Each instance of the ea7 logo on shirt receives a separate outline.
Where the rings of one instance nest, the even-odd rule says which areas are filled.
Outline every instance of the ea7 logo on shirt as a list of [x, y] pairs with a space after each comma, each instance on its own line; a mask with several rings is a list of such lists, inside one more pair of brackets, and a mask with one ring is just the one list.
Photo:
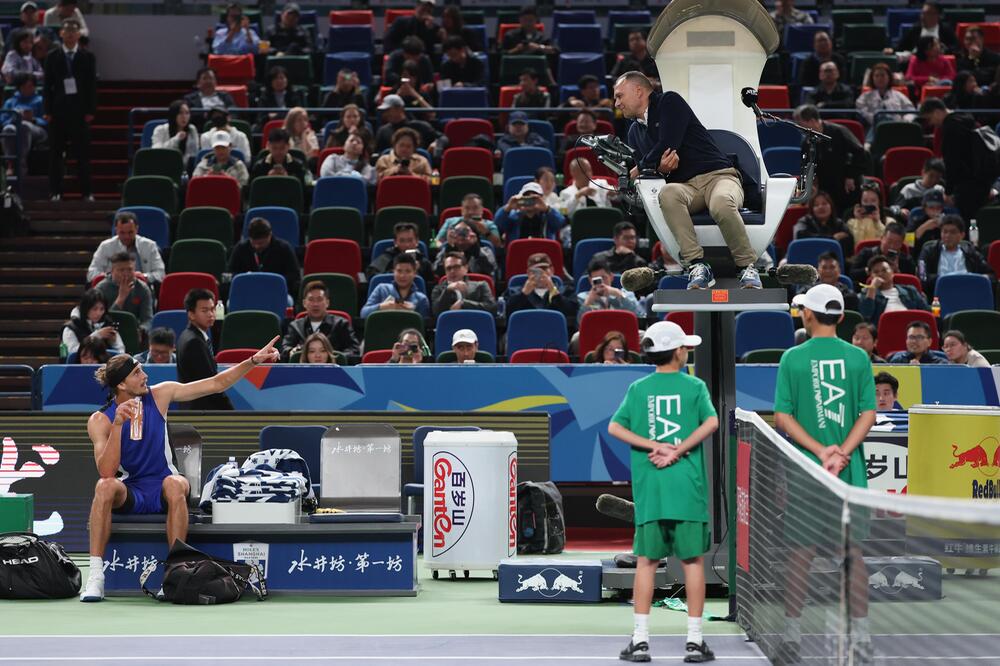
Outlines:
[[662, 396], [649, 395], [648, 400], [648, 417], [649, 439], [657, 441], [679, 444], [682, 440], [674, 435], [681, 430], [681, 425], [666, 417], [671, 416], [675, 417], [681, 415], [681, 401], [679, 395], [668, 395]]
[[843, 400], [846, 391], [837, 385], [836, 381], [843, 383], [846, 378], [846, 369], [845, 360], [811, 360], [811, 366], [812, 384], [815, 397], [818, 429], [825, 429], [829, 420], [841, 426], [844, 426], [846, 409]]

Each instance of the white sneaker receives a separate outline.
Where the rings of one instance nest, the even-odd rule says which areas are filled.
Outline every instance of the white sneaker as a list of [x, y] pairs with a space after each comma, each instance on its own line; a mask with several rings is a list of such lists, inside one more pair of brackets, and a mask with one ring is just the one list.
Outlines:
[[80, 596], [81, 602], [99, 602], [104, 600], [105, 594], [104, 589], [105, 583], [105, 579], [103, 575], [97, 576], [89, 576], [85, 587]]

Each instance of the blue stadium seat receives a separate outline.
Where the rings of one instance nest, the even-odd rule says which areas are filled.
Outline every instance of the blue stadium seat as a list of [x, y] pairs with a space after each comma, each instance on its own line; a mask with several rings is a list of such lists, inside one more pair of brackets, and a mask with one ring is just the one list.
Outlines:
[[508, 318], [507, 341], [507, 356], [509, 357], [521, 349], [551, 349], [568, 352], [567, 325], [565, 316], [558, 310], [522, 310], [515, 312]]
[[551, 21], [552, 27], [551, 37], [552, 41], [557, 43], [562, 33], [562, 29], [568, 25], [597, 25], [597, 21], [596, 12], [592, 10], [553, 10]]
[[790, 24], [785, 26], [783, 42], [783, 49], [789, 53], [806, 52], [812, 52], [814, 37], [817, 32], [827, 32], [833, 38], [833, 31], [831, 25], [827, 24]]
[[841, 266], [845, 266], [843, 251], [841, 244], [832, 238], [802, 238], [793, 240], [788, 247], [786, 255], [788, 263], [799, 264], [807, 264], [811, 266], [816, 266], [818, 257], [827, 252], [834, 252], [838, 257]]
[[335, 85], [339, 71], [344, 68], [351, 69], [358, 74], [359, 82], [364, 86], [370, 86], [372, 82], [371, 53], [356, 51], [339, 51], [325, 55], [324, 66], [324, 85]]
[[606, 74], [606, 70], [603, 53], [560, 53], [558, 61], [558, 75], [557, 82], [560, 86], [565, 85], [576, 85], [582, 76], [590, 74], [603, 80]]
[[235, 312], [245, 310], [261, 310], [275, 313], [279, 321], [284, 321], [289, 296], [287, 284], [284, 276], [276, 273], [260, 272], [249, 272], [235, 275], [230, 286], [227, 312]]
[[659, 280], [658, 289], [674, 289], [687, 290], [688, 280], [686, 277], [678, 275], [666, 275]]
[[365, 182], [358, 178], [346, 176], [331, 176], [318, 179], [314, 185], [312, 208], [333, 207], [346, 207], [355, 208], [364, 216], [368, 211], [368, 194]]
[[140, 146], [142, 148], [148, 148], [152, 147], [152, 138], [153, 132], [157, 126], [168, 123], [167, 119], [154, 119], [146, 122], [143, 127]]
[[841, 274], [838, 279], [842, 283], [851, 291], [855, 291], [854, 286], [854, 282], [851, 277], [847, 276], [848, 275]]
[[736, 356], [740, 360], [747, 352], [757, 349], [788, 349], [794, 346], [794, 324], [791, 316], [788, 312], [780, 311], [750, 311], [737, 314], [735, 326]]
[[246, 238], [250, 221], [257, 217], [265, 218], [271, 225], [273, 235], [287, 242], [294, 248], [300, 245], [299, 217], [296, 211], [288, 207], [268, 206], [250, 208], [245, 214], [241, 237]]
[[435, 336], [435, 358], [443, 352], [452, 350], [451, 342], [454, 332], [461, 329], [471, 329], [476, 333], [479, 343], [479, 350], [489, 353], [495, 357], [497, 353], [496, 322], [493, 316], [489, 312], [474, 310], [448, 310], [441, 313], [436, 321]]
[[[261, 429], [259, 436], [259, 450], [276, 449], [290, 449], [296, 451], [306, 463], [309, 469], [310, 483], [318, 487], [321, 483], [321, 446], [322, 438], [329, 427], [321, 425], [293, 426], [281, 425], [270, 425]], [[319, 492], [315, 490], [317, 497]]]
[[370, 25], [329, 25], [327, 46], [328, 52], [340, 52], [351, 51], [372, 53], [374, 41], [373, 30]]
[[[560, 104], [565, 104], [571, 96], [579, 96], [579, 88], [575, 82], [572, 84], [560, 85]], [[600, 84], [600, 93], [602, 98], [607, 97], [607, 88], [604, 84]], [[611, 117], [607, 115], [603, 116], [599, 116], [599, 119], [603, 119], [607, 120]]]
[[782, 173], [796, 176], [800, 173], [802, 152], [800, 147], [793, 147], [786, 146], [782, 147], [775, 147], [763, 149], [762, 156], [769, 175], [781, 174]]
[[181, 309], [176, 310], [163, 310], [155, 313], [151, 323], [151, 330], [157, 328], [161, 327], [170, 329], [174, 331], [176, 338], [179, 338], [181, 333], [186, 329], [189, 323], [186, 310]]
[[593, 255], [614, 248], [614, 243], [613, 239], [607, 238], [591, 238], [579, 241], [574, 248], [572, 268], [573, 274], [578, 275], [583, 275]]
[[785, 124], [772, 122], [770, 123], [757, 123], [757, 129], [760, 146], [762, 151], [772, 148], [779, 147], [789, 147], [800, 149], [802, 141], [802, 135], [797, 129]]
[[799, 80], [801, 68], [808, 59], [813, 55], [812, 52], [789, 53], [790, 77], [789, 75], [789, 81], [794, 84], [798, 82]]
[[600, 26], [595, 24], [562, 23], [555, 24], [554, 39], [561, 53], [603, 53], [603, 40]]
[[538, 134], [548, 141], [550, 149], [555, 150], [557, 146], [555, 130], [550, 120], [528, 119], [529, 130]]
[[138, 222], [140, 235], [154, 240], [160, 249], [170, 247], [169, 216], [163, 209], [153, 206], [131, 206], [121, 208], [116, 212], [130, 212], [136, 216]]
[[[385, 238], [375, 242], [371, 248], [371, 258], [373, 259], [379, 256], [393, 246], [394, 240], [393, 238]], [[418, 244], [421, 254], [425, 257], [429, 256], [428, 248], [424, 240], [419, 240]]]
[[504, 206], [510, 198], [518, 194], [523, 185], [534, 180], [533, 175], [528, 176], [521, 176], [513, 177], [504, 181], [503, 192], [503, 199], [498, 208]]
[[994, 310], [995, 306], [993, 289], [988, 276], [977, 274], [954, 274], [937, 277], [934, 294], [941, 301], [941, 317], [946, 317], [956, 312], [967, 310]]
[[891, 7], [886, 9], [886, 26], [889, 37], [894, 41], [898, 40], [901, 36], [901, 26], [904, 24], [913, 24], [919, 21], [921, 10], [917, 8]]
[[[487, 87], [453, 87], [440, 90], [438, 106], [444, 108], [453, 107], [457, 108], [464, 107], [472, 107], [485, 108], [489, 107], [489, 97]], [[481, 113], [466, 111], [459, 111], [449, 112], [439, 111], [438, 115], [441, 120], [461, 117], [466, 118], [486, 118], [490, 115], [485, 111]]]
[[[366, 299], [371, 296], [372, 292], [377, 285], [384, 283], [391, 283], [394, 278], [393, 272], [387, 272], [374, 275], [370, 279], [368, 283], [368, 289]], [[420, 291], [429, 296], [424, 278], [420, 275], [415, 275], [415, 284]]]
[[530, 147], [517, 147], [507, 151], [503, 157], [502, 168], [503, 180], [518, 176], [533, 176], [539, 167], [546, 166], [554, 169], [555, 165], [552, 151], [546, 148]]

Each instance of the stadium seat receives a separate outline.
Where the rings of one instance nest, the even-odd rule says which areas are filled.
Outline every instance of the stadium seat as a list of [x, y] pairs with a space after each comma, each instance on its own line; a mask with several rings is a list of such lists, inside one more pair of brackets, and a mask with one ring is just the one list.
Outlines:
[[528, 257], [533, 254], [543, 252], [549, 256], [553, 267], [553, 275], [558, 276], [564, 275], [562, 246], [558, 241], [546, 239], [528, 238], [512, 240], [507, 246], [505, 273], [508, 279], [512, 276], [526, 273]]
[[482, 198], [484, 207], [492, 209], [495, 205], [492, 180], [479, 176], [453, 176], [442, 180], [438, 204], [440, 208], [447, 208], [461, 205], [462, 199], [468, 194], [473, 193], [477, 194]]
[[914, 24], [920, 20], [920, 8], [896, 7], [890, 7], [886, 9], [886, 27], [889, 37], [894, 41], [898, 40], [901, 35], [900, 27], [904, 24]]
[[219, 175], [211, 175], [193, 178], [188, 182], [185, 203], [185, 207], [196, 207], [209, 206], [226, 208], [234, 217], [240, 214], [242, 205], [240, 187], [237, 181], [229, 176]]
[[418, 312], [402, 310], [381, 310], [370, 313], [365, 323], [363, 347], [366, 353], [375, 350], [391, 350], [398, 339], [400, 332], [409, 328], [414, 328], [424, 334], [424, 319]]
[[586, 159], [591, 165], [593, 176], [617, 179], [617, 175], [613, 173], [610, 169], [598, 161], [592, 149], [586, 146], [578, 146], [566, 151], [562, 165], [562, 171], [565, 178], [565, 182], [569, 183], [571, 179], [570, 165], [575, 159], [580, 158]]
[[802, 162], [802, 151], [800, 147], [772, 147], [763, 149], [763, 159], [769, 175], [786, 174], [797, 177], [800, 174]]
[[963, 43], [965, 31], [970, 27], [974, 25], [979, 27], [983, 34], [984, 44], [985, 48], [994, 51], [1000, 50], [1000, 23], [990, 23], [986, 22], [976, 23], [972, 23], [960, 22], [955, 26], [957, 39], [959, 44]]
[[788, 246], [792, 241], [794, 226], [798, 221], [802, 217], [808, 213], [808, 208], [803, 205], [789, 205], [786, 210], [780, 223], [773, 242], [782, 254], [786, 254]]
[[760, 146], [762, 150], [778, 147], [789, 147], [800, 149], [802, 141], [802, 134], [795, 128], [787, 124], [772, 122], [767, 123], [757, 122], [757, 129]]
[[853, 53], [848, 55], [848, 61], [849, 77], [841, 77], [843, 82], [855, 86], [861, 86], [864, 82], [865, 73], [873, 66], [878, 63], [884, 63], [888, 65], [892, 71], [896, 71], [898, 64], [895, 54], [887, 55], [880, 52], [861, 52], [859, 53]]
[[[174, 332], [175, 338], [179, 338], [180, 334], [186, 329], [189, 323], [186, 310], [181, 309], [161, 310], [156, 312], [153, 317], [151, 324], [151, 330], [158, 328], [167, 328]], [[180, 299], [183, 300], [183, 295]]]
[[122, 195], [122, 206], [126, 207], [137, 206], [152, 206], [160, 208], [172, 216], [176, 214], [178, 209], [177, 194], [177, 187], [172, 179], [166, 176], [158, 175], [151, 175], [147, 176], [134, 176], [127, 179], [124, 184]]
[[994, 272], [994, 274], [1000, 276], [1000, 240], [996, 240], [989, 243], [987, 254], [987, 260]]
[[364, 10], [331, 10], [329, 13], [329, 25], [366, 25], [374, 28], [374, 16], [372, 10], [366, 9]]
[[227, 311], [232, 312], [244, 310], [263, 310], [275, 313], [279, 320], [284, 320], [288, 303], [288, 287], [284, 276], [276, 273], [264, 272], [250, 272], [235, 275], [230, 286]]
[[1000, 338], [998, 334], [1000, 330], [1000, 312], [992, 309], [976, 310], [968, 309], [956, 312], [946, 319], [944, 330], [958, 330], [962, 332], [970, 346], [975, 349], [994, 348], [1000, 344]]
[[114, 322], [124, 345], [126, 353], [133, 355], [137, 354], [143, 349], [140, 345], [139, 323], [135, 315], [130, 312], [113, 309], [107, 311], [108, 317]]
[[[437, 106], [441, 108], [486, 108], [490, 106], [488, 91], [485, 87], [471, 87], [455, 87], [445, 88], [440, 91]], [[461, 117], [482, 118], [489, 118], [488, 112], [462, 111], [439, 111], [438, 115], [442, 120]]]
[[[498, 16], [497, 41], [498, 46], [502, 44], [504, 38], [509, 31], [519, 29], [519, 23], [510, 23], [502, 21]], [[544, 24], [540, 22], [535, 24], [535, 32], [545, 33]]]
[[689, 311], [673, 311], [666, 314], [664, 320], [678, 324], [687, 335], [694, 335], [694, 313]]
[[323, 282], [327, 288], [330, 302], [332, 308], [346, 312], [352, 318], [357, 316], [359, 311], [356, 277], [340, 273], [306, 273], [301, 282], [300, 292], [296, 307], [301, 307], [302, 291], [309, 282], [317, 280]]
[[557, 350], [549, 348], [530, 348], [528, 349], [521, 349], [510, 355], [508, 362], [512, 364], [566, 364], [570, 363], [569, 357], [565, 351]]
[[566, 318], [560, 311], [536, 309], [534, 310], [520, 310], [508, 316], [507, 339], [507, 351], [508, 357], [521, 349], [550, 349], [568, 352], [567, 325]]
[[[421, 208], [410, 206], [402, 205], [398, 206], [390, 206], [379, 209], [375, 216], [372, 232], [372, 244], [385, 239], [393, 239], [395, 225], [404, 222], [415, 224], [418, 228], [418, 239], [424, 243], [428, 243], [431, 238], [430, 224], [426, 212]], [[377, 256], [373, 247], [373, 257]], [[424, 256], [428, 256], [425, 251]]]
[[782, 42], [782, 49], [789, 53], [812, 52], [814, 42], [815, 34], [819, 32], [826, 32], [832, 36], [832, 26], [827, 23], [803, 24], [789, 24], [785, 26]]
[[495, 139], [494, 129], [492, 124], [489, 120], [474, 118], [460, 118], [449, 120], [445, 125], [444, 131], [451, 147], [465, 147], [471, 139], [481, 134], [485, 135], [489, 138], [491, 142]]
[[284, 127], [284, 119], [273, 119], [265, 122], [261, 128], [261, 150], [263, 151], [268, 149], [268, 137], [271, 131], [275, 129], [279, 129]]
[[885, 26], [872, 23], [848, 23], [843, 26], [841, 38], [841, 50], [845, 52], [876, 51], [883, 49], [888, 43]]
[[952, 92], [952, 85], [937, 85], [925, 84], [920, 89], [920, 103], [931, 97], [944, 99]]
[[266, 60], [265, 71], [270, 71], [271, 68], [279, 66], [284, 67], [287, 73], [287, 77], [291, 85], [302, 86], [309, 86], [314, 83], [314, 79], [312, 63], [312, 59], [310, 55], [269, 55]]
[[156, 175], [169, 177], [179, 189], [181, 185], [182, 176], [186, 173], [183, 157], [179, 150], [168, 148], [142, 148], [133, 155], [132, 176], [147, 176]]
[[250, 222], [255, 218], [263, 218], [270, 223], [274, 237], [282, 239], [291, 245], [293, 249], [298, 247], [300, 243], [300, 236], [299, 215], [295, 210], [282, 206], [263, 206], [249, 209], [244, 216], [244, 221], [242, 231], [242, 237], [246, 239]]
[[749, 351], [738, 361], [747, 364], [770, 364], [779, 363], [783, 354], [787, 350], [783, 349], [758, 349]]
[[168, 121], [164, 119], [153, 119], [144, 123], [140, 140], [140, 148], [152, 148], [152, 136], [154, 131], [157, 126], [168, 123]]
[[519, 74], [526, 69], [533, 69], [539, 74], [539, 85], [551, 86], [555, 83], [550, 79], [548, 60], [545, 55], [502, 55], [500, 60], [499, 85], [511, 85], [519, 83]]
[[223, 243], [218, 240], [208, 239], [186, 239], [173, 242], [169, 256], [168, 273], [183, 272], [199, 272], [211, 274], [217, 281], [221, 281], [223, 273], [227, 271], [226, 254], [226, 248]]
[[589, 238], [578, 241], [574, 240], [574, 244], [572, 270], [574, 275], [583, 275], [592, 257], [597, 253], [612, 249], [614, 246], [614, 240], [605, 236], [604, 238]]
[[[611, 134], [611, 135], [615, 134], [614, 125], [609, 121], [600, 119], [596, 121], [596, 129], [594, 134], [598, 135]], [[577, 123], [576, 119], [572, 119], [565, 124], [563, 128], [563, 134], [577, 134]]]
[[579, 345], [580, 355], [584, 356], [595, 349], [609, 331], [617, 331], [624, 334], [629, 351], [640, 351], [640, 345], [638, 319], [634, 313], [623, 310], [595, 310], [584, 313], [580, 321], [579, 334]]
[[479, 343], [479, 350], [497, 356], [496, 322], [492, 314], [484, 311], [470, 310], [446, 310], [439, 315], [436, 322], [435, 335], [435, 357], [452, 349], [452, 337], [457, 330], [464, 329], [471, 329], [476, 333]]
[[864, 322], [864, 319], [859, 312], [851, 310], [845, 310], [843, 319], [837, 326], [837, 336], [848, 342], [852, 341], [854, 329], [859, 324]]
[[[570, 221], [573, 249], [581, 241], [589, 239], [606, 239], [613, 237], [613, 227], [624, 220], [624, 215], [621, 209], [609, 207], [585, 207], [577, 209], [571, 216]], [[579, 269], [574, 265], [574, 269], [579, 273]]]
[[895, 273], [893, 278], [894, 282], [916, 288], [921, 294], [924, 294], [924, 289], [922, 281], [915, 275], [903, 273]]
[[826, 252], [833, 252], [837, 254], [841, 266], [845, 266], [843, 250], [839, 242], [830, 238], [801, 238], [792, 241], [788, 247], [786, 256], [789, 263], [798, 264], [806, 264], [816, 267], [818, 256]]
[[215, 362], [222, 364], [238, 364], [252, 357], [258, 350], [257, 348], [235, 348], [222, 350], [216, 353], [215, 358]]
[[557, 145], [555, 130], [551, 122], [547, 120], [528, 118], [529, 131], [534, 132], [538, 134], [547, 141], [550, 148], [554, 152]]
[[[603, 53], [568, 53], [564, 52], [559, 54], [558, 63], [558, 81], [559, 86], [568, 85], [576, 85], [583, 75], [592, 75], [603, 81], [606, 73]], [[599, 27], [593, 26], [594, 31], [599, 33]]]
[[221, 242], [228, 253], [233, 245], [234, 230], [232, 217], [226, 209], [217, 207], [193, 207], [182, 210], [178, 220], [175, 236], [176, 240], [197, 239], [211, 239]]
[[251, 181], [248, 202], [250, 208], [265, 206], [286, 206], [301, 213], [304, 209], [304, 200], [302, 183], [294, 176], [260, 176]]
[[331, 24], [328, 29], [327, 50], [339, 52], [349, 51], [370, 53], [374, 53], [374, 31], [370, 25], [345, 25]]
[[307, 244], [303, 265], [303, 274], [324, 273], [341, 273], [349, 275], [357, 282], [358, 276], [362, 271], [361, 254], [359, 245], [353, 241], [342, 239], [320, 239], [311, 241]]
[[[370, 278], [367, 287], [366, 299], [370, 296], [376, 286], [385, 283], [392, 283], [395, 275], [391, 272], [387, 272], [374, 275]], [[414, 284], [418, 290], [422, 292], [426, 295], [429, 295], [429, 291], [423, 277], [419, 274], [414, 277]]]
[[361, 364], [386, 364], [391, 359], [392, 353], [392, 349], [380, 349], [365, 352], [361, 359]]
[[163, 209], [153, 206], [127, 206], [118, 209], [115, 213], [129, 212], [135, 215], [139, 228], [140, 235], [154, 240], [161, 250], [170, 246], [170, 221], [168, 215]]
[[788, 86], [783, 85], [762, 85], [758, 87], [759, 96], [758, 104], [761, 109], [769, 110], [786, 109], [791, 107]]
[[[165, 277], [160, 287], [157, 303], [158, 311], [184, 311], [184, 298], [191, 289], [202, 288], [211, 291], [217, 300], [219, 295], [218, 282], [213, 275], [201, 272], [170, 272]], [[185, 318], [184, 328], [187, 325]]]
[[310, 214], [307, 230], [306, 242], [313, 240], [327, 238], [336, 238], [352, 240], [360, 246], [365, 244], [365, 237], [364, 221], [358, 209], [347, 207], [326, 207], [318, 208], [314, 207]]
[[830, 16], [833, 26], [833, 31], [832, 36], [838, 44], [843, 36], [844, 27], [848, 24], [874, 24], [874, 11], [871, 9], [852, 9], [833, 9]]
[[432, 214], [432, 205], [430, 185], [426, 180], [417, 176], [396, 175], [382, 178], [377, 184], [376, 193], [375, 210], [378, 211], [387, 206], [415, 206], [421, 208], [428, 214]]
[[590, 24], [576, 23], [557, 23], [553, 21], [554, 28], [553, 39], [559, 50], [563, 53], [599, 53], [603, 55], [603, 38], [601, 27], [595, 23]]
[[866, 138], [864, 126], [858, 120], [831, 118], [824, 117], [824, 122], [840, 125], [850, 130], [861, 145], [864, 145]]
[[900, 121], [885, 121], [876, 126], [870, 150], [873, 162], [879, 164], [884, 153], [891, 148], [900, 146], [923, 147], [924, 143], [923, 131], [920, 125], [916, 123]]
[[906, 147], [890, 147], [885, 153], [882, 160], [882, 179], [887, 183], [894, 183], [904, 176], [919, 176], [925, 161], [933, 157], [933, 153], [930, 149], [922, 147]]
[[415, 13], [413, 9], [399, 9], [387, 8], [384, 17], [384, 29], [388, 29], [396, 19], [404, 17], [413, 16]]
[[[218, 90], [229, 93], [232, 98], [237, 108], [247, 108], [250, 106], [248, 89], [246, 85], [220, 85], [216, 86]], [[231, 121], [231, 125], [237, 128], [237, 121]]]
[[240, 310], [242, 311], [228, 313], [223, 321], [220, 339], [219, 350], [246, 348], [260, 349], [266, 345], [276, 336], [280, 335], [281, 330], [279, 317], [274, 312], [259, 310]]
[[625, 24], [651, 24], [651, 14], [649, 10], [629, 10], [609, 10], [608, 15], [608, 21], [609, 31], [613, 30], [615, 26]]
[[454, 176], [478, 176], [486, 179], [492, 186], [493, 172], [493, 154], [485, 148], [471, 147], [454, 147], [446, 150], [442, 156], [440, 174], [442, 181]]
[[504, 181], [512, 177], [523, 176], [533, 176], [539, 167], [546, 166], [554, 170], [555, 166], [552, 151], [545, 148], [531, 147], [518, 147], [509, 149], [504, 155], [502, 165], [502, 172]]
[[362, 215], [366, 215], [368, 208], [368, 197], [366, 183], [358, 178], [346, 176], [329, 176], [318, 179], [314, 184], [312, 206], [313, 208], [344, 207], [355, 208]]
[[367, 52], [353, 51], [340, 51], [326, 54], [324, 61], [323, 86], [332, 86], [336, 84], [338, 74], [342, 68], [354, 71], [358, 76], [359, 83], [363, 86], [367, 87], [372, 85], [371, 55]]
[[793, 317], [787, 312], [781, 311], [748, 311], [737, 314], [735, 328], [735, 354], [738, 359], [742, 358], [747, 352], [757, 349], [787, 349], [795, 346]]
[[[551, 37], [555, 41], [560, 34], [561, 29], [567, 24], [574, 25], [596, 25], [598, 22], [595, 10], [557, 10], [553, 10], [551, 18], [553, 29]], [[602, 37], [598, 37], [598, 42]]]
[[924, 321], [931, 327], [932, 335], [932, 349], [939, 349], [939, 338], [938, 329], [935, 317], [929, 312], [921, 310], [897, 310], [899, 311], [884, 312], [881, 316], [877, 325], [878, 335], [876, 350], [879, 355], [886, 358], [892, 353], [906, 349], [906, 331], [910, 323], [914, 321]]
[[993, 287], [989, 278], [985, 275], [968, 273], [938, 276], [935, 286], [934, 295], [941, 300], [941, 317], [946, 317], [957, 312], [967, 310], [990, 310], [995, 308], [995, 299]]
[[207, 65], [215, 71], [218, 84], [231, 85], [244, 85], [256, 78], [255, 60], [253, 54], [241, 55], [224, 55], [208, 54]]
[[947, 7], [943, 8], [942, 17], [948, 23], [952, 26], [963, 23], [986, 23], [986, 10], [983, 8], [971, 8]]

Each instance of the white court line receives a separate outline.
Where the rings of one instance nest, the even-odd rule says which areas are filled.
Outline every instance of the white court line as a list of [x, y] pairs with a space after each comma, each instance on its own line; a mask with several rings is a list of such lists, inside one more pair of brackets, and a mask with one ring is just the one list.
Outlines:
[[[531, 634], [527, 633], [511, 634], [474, 634], [464, 633], [442, 634], [339, 634], [335, 633], [323, 634], [310, 633], [304, 634], [184, 634], [102, 634], [98, 635], [58, 634], [36, 634], [0, 635], [3, 639], [14, 638], [59, 638], [82, 639], [131, 638], [202, 638], [211, 637], [234, 638], [448, 638], [452, 637], [463, 638], [530, 638], [534, 637], [547, 638], [575, 638], [579, 637], [616, 638], [627, 637], [627, 631], [610, 634]], [[686, 637], [687, 633], [671, 633], [669, 634], [651, 634], [652, 637]], [[745, 636], [742, 632], [730, 634], [704, 634], [712, 637]], [[976, 635], [974, 634], [956, 634], [960, 635]]]
[[[14, 661], [19, 662], [44, 661], [89, 662], [133, 661], [140, 660], [144, 663], [154, 661], [283, 661], [400, 661], [526, 661], [556, 660], [561, 661], [605, 661], [614, 660], [613, 656], [472, 656], [381, 656], [365, 655], [343, 656], [261, 656], [213, 656], [157, 656], [51, 657], [0, 657], [0, 662]], [[752, 661], [767, 661], [765, 656], [732, 656], [716, 655], [716, 659]], [[677, 661], [677, 656], [671, 657], [654, 657], [654, 660]]]

